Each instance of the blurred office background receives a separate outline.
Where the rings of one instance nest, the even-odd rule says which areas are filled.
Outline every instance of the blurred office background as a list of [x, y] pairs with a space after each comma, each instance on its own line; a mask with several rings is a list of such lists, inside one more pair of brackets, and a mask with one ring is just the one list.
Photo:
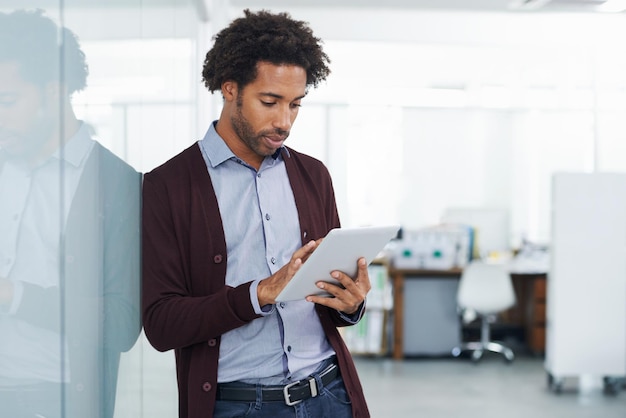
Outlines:
[[[486, 208], [504, 210], [508, 216], [500, 235], [510, 250], [529, 242], [548, 247], [551, 237], [552, 175], [558, 172], [626, 172], [626, 56], [623, 52], [626, 35], [626, 13], [602, 10], [603, 0], [475, 0], [326, 0], [1, 0], [0, 11], [36, 7], [78, 34], [90, 69], [87, 88], [73, 97], [77, 115], [95, 127], [99, 141], [138, 171], [147, 172], [202, 137], [209, 123], [219, 115], [221, 97], [212, 97], [201, 84], [201, 66], [214, 34], [246, 8], [288, 11], [295, 18], [308, 21], [332, 60], [330, 80], [308, 94], [287, 144], [321, 159], [332, 172], [343, 226], [398, 223], [408, 230], [437, 225], [449, 208]], [[116, 417], [176, 417], [176, 389], [172, 353], [157, 353], [141, 338], [132, 350], [122, 355]], [[377, 366], [368, 358], [359, 360], [366, 376], [403, 368], [382, 355]], [[420, 416], [419, 394], [414, 394], [414, 416]], [[457, 416], [458, 412], [437, 415], [436, 409], [426, 409], [430, 416]], [[617, 404], [626, 412], [623, 393]]]
[[623, 171], [626, 167], [625, 125], [621, 116], [626, 108], [626, 59], [619, 53], [626, 28], [623, 14], [583, 13], [594, 9], [574, 5], [599, 2], [563, 2], [574, 6], [536, 8], [510, 8], [511, 1], [444, 2], [393, 2], [386, 8], [373, 2], [334, 2], [325, 6], [312, 2], [272, 2], [164, 0], [140, 1], [64, 1], [62, 11], [54, 1], [41, 2], [80, 35], [91, 69], [88, 89], [75, 100], [85, 119], [97, 125], [101, 138], [139, 171], [148, 171], [203, 135], [207, 123], [219, 113], [220, 98], [208, 95], [200, 82], [200, 66], [213, 34], [247, 7], [290, 11], [294, 17], [308, 21], [324, 41], [332, 62], [332, 74], [327, 83], [310, 92], [289, 144], [324, 160], [334, 175], [343, 221], [348, 226], [395, 222], [411, 228], [436, 223], [447, 206], [508, 208], [511, 216], [508, 236], [513, 246], [525, 239], [547, 243], [550, 231], [550, 174], [557, 171]]

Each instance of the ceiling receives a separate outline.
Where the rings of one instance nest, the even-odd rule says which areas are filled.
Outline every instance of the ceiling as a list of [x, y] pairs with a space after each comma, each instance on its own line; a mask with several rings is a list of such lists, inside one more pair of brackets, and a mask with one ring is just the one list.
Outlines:
[[187, 7], [192, 3], [204, 3], [208, 5], [213, 2], [228, 4], [235, 8], [291, 8], [295, 7], [318, 8], [400, 9], [415, 10], [461, 11], [502, 12], [596, 12], [598, 7], [608, 0], [63, 0], [0, 0], [0, 6], [54, 9], [60, 7], [61, 2], [64, 7], [97, 8], [120, 8], [137, 7], [141, 8], [158, 7]]
[[423, 10], [458, 11], [507, 12], [597, 12], [599, 6], [603, 5], [607, 0], [229, 0], [232, 7], [266, 7], [271, 8], [304, 7], [351, 8], [361, 8]]

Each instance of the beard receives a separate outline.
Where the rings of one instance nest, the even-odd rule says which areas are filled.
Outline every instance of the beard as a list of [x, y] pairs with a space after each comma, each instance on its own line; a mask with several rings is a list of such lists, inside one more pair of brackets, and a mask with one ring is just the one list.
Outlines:
[[260, 156], [264, 157], [273, 155], [279, 148], [272, 148], [266, 145], [263, 139], [266, 136], [282, 136], [284, 141], [289, 136], [289, 132], [278, 128], [270, 130], [264, 130], [257, 132], [255, 132], [252, 126], [242, 112], [242, 99], [240, 95], [237, 99], [236, 106], [237, 109], [235, 113], [231, 118], [231, 123], [235, 132], [242, 142], [255, 153]]
[[54, 115], [47, 113], [43, 108], [39, 108], [31, 120], [27, 128], [11, 130], [0, 126], [0, 149], [7, 153], [11, 158], [20, 159], [28, 159], [37, 156], [44, 148], [49, 147], [54, 150], [58, 148], [61, 144], [53, 144], [50, 142], [54, 139], [55, 129], [58, 129], [58, 125], [55, 125], [55, 116], [58, 120], [58, 115]]

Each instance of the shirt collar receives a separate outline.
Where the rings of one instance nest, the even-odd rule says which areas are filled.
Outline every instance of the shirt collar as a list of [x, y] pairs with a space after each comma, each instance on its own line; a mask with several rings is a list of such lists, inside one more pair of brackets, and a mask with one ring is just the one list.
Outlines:
[[87, 123], [81, 123], [81, 125], [77, 132], [70, 138], [63, 148], [56, 151], [53, 155], [53, 157], [66, 162], [76, 167], [80, 167], [87, 157], [93, 145], [92, 134], [93, 136], [93, 130]]
[[[230, 159], [236, 159], [238, 158], [230, 149], [218, 133], [215, 128], [217, 121], [214, 121], [209, 127], [204, 137], [200, 142], [200, 144], [204, 149], [208, 159], [212, 167], [215, 167]], [[275, 160], [281, 156], [281, 151], [284, 151], [289, 158], [289, 151], [285, 146], [281, 146], [271, 157]]]

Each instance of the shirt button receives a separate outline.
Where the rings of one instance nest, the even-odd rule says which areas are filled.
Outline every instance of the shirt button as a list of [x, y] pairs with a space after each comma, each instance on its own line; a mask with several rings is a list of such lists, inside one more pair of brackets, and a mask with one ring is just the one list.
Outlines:
[[208, 340], [208, 346], [212, 347], [216, 346], [217, 342], [217, 340], [215, 339], [212, 339]]
[[272, 257], [270, 261], [271, 261], [272, 264], [276, 264], [276, 258]]
[[204, 382], [202, 386], [202, 390], [205, 392], [209, 392], [212, 388], [212, 385], [208, 382]]
[[268, 212], [265, 216], [265, 219], [269, 221], [271, 217]]
[[291, 346], [288, 346], [287, 349], [288, 352], [291, 352], [292, 348]]
[[261, 173], [257, 173], [257, 177], [260, 178], [261, 178]]
[[279, 308], [285, 308], [285, 303], [283, 302], [281, 302], [279, 306], [281, 307]]
[[218, 264], [222, 262], [223, 258], [221, 254], [218, 254], [214, 256], [214, 263]]

